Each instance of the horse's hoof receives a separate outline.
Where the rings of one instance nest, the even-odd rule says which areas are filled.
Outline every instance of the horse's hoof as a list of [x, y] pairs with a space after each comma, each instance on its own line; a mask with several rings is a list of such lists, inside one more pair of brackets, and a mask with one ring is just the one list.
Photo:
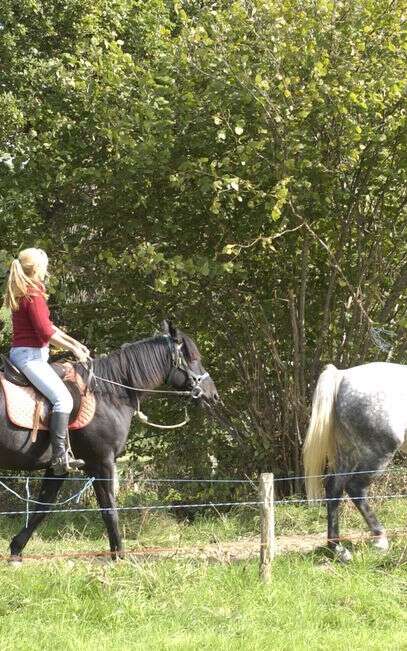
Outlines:
[[335, 558], [340, 562], [345, 564], [351, 561], [352, 559], [352, 555], [350, 551], [343, 546], [341, 545], [337, 545], [334, 551]]
[[377, 550], [384, 553], [388, 551], [389, 549], [389, 542], [387, 536], [384, 534], [379, 535], [381, 536], [376, 536], [373, 540], [373, 547]]
[[12, 567], [22, 567], [22, 557], [20, 556], [16, 556], [12, 555], [8, 560], [8, 565]]
[[116, 552], [111, 554], [111, 560], [115, 562], [117, 562], [125, 560], [125, 553], [123, 552]]

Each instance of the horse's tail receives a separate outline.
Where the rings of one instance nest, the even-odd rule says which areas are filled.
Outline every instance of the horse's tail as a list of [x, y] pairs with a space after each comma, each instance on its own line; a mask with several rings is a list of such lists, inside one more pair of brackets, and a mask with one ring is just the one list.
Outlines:
[[306, 492], [309, 500], [317, 499], [323, 496], [323, 483], [321, 474], [325, 472], [326, 465], [332, 467], [335, 460], [335, 413], [334, 409], [337, 390], [341, 377], [341, 373], [334, 365], [330, 364], [325, 369], [320, 376], [313, 397], [311, 418], [304, 443], [303, 450], [303, 456], [305, 475]]

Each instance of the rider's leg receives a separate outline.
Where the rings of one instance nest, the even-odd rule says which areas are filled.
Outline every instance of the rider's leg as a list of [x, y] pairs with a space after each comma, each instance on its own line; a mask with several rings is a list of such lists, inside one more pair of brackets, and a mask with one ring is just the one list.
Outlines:
[[73, 406], [72, 398], [64, 383], [48, 363], [48, 347], [41, 348], [20, 349], [13, 349], [12, 361], [26, 376], [39, 391], [49, 399], [53, 406], [50, 421], [49, 431], [51, 436], [52, 450], [51, 466], [55, 474], [59, 475], [74, 470], [82, 468], [85, 462], [73, 459], [70, 452], [66, 447], [69, 417]]
[[85, 465], [83, 459], [75, 459], [69, 446], [67, 446], [68, 436], [68, 424], [70, 414], [56, 411], [52, 411], [50, 416], [49, 429], [51, 437], [52, 453], [51, 465], [54, 475], [62, 475], [68, 472], [82, 469]]

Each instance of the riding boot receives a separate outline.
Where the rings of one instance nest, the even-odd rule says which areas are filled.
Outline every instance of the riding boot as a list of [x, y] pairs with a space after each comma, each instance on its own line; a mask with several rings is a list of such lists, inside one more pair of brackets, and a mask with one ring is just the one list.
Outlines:
[[70, 447], [67, 448], [69, 414], [58, 412], [51, 412], [49, 429], [51, 437], [52, 452], [51, 467], [55, 475], [62, 475], [69, 472], [82, 469], [85, 465], [83, 459], [75, 459], [72, 454]]

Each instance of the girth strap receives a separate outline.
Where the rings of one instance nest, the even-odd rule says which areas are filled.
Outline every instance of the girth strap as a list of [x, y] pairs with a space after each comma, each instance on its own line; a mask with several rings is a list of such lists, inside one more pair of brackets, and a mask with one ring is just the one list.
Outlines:
[[39, 398], [36, 402], [33, 419], [33, 426], [31, 434], [31, 439], [34, 443], [37, 439], [37, 435], [39, 427], [44, 404], [43, 398]]

